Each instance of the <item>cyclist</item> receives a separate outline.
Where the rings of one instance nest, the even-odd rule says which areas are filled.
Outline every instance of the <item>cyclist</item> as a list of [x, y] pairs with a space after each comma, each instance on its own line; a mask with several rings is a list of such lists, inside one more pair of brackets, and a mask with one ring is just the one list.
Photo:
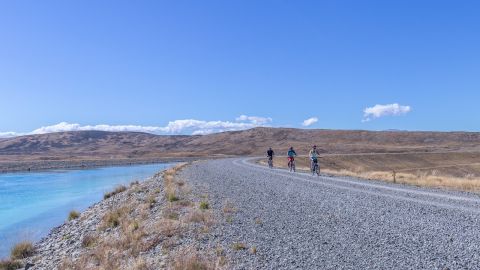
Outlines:
[[273, 158], [274, 154], [274, 152], [271, 147], [267, 150], [267, 158], [268, 156], [271, 160]]
[[271, 167], [272, 169], [273, 165], [273, 160], [274, 152], [271, 147], [267, 150], [268, 163], [270, 168]]
[[290, 169], [292, 164], [293, 166], [294, 161], [294, 157], [297, 156], [297, 155], [294, 149], [292, 148], [294, 147], [290, 147], [288, 153], [287, 151], [288, 161], [288, 166]]
[[319, 153], [317, 149], [317, 147], [315, 144], [310, 151], [309, 154], [309, 156], [311, 160], [311, 168], [312, 172], [313, 170], [314, 163], [318, 163], [318, 158], [320, 154]]

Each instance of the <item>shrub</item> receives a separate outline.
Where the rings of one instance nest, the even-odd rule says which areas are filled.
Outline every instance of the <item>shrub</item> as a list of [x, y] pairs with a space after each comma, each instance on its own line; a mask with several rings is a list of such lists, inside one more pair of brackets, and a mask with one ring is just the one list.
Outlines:
[[174, 202], [179, 200], [178, 196], [177, 198], [174, 192], [171, 192], [167, 194], [167, 200], [170, 202]]
[[138, 185], [139, 183], [139, 181], [137, 180], [135, 181], [134, 181], [130, 183], [130, 187], [135, 186], [133, 185]]
[[206, 210], [209, 209], [209, 203], [207, 201], [204, 201], [200, 202], [199, 208], [202, 210]]
[[157, 201], [155, 197], [155, 196], [152, 195], [148, 197], [147, 200], [148, 205], [149, 203], [150, 208], [153, 208], [155, 204]]
[[129, 211], [128, 208], [124, 207], [114, 210], [110, 211], [104, 215], [103, 220], [105, 226], [108, 227], [112, 228], [116, 227], [120, 225], [120, 220], [122, 216], [123, 216]]
[[210, 261], [207, 256], [203, 256], [196, 251], [191, 249], [188, 249], [177, 253], [174, 259], [174, 263], [172, 269], [177, 270], [206, 270], [215, 269], [215, 266]]
[[26, 241], [16, 244], [11, 250], [11, 255], [12, 259], [24, 259], [32, 256], [33, 255], [34, 255], [35, 250], [33, 244], [30, 242]]
[[184, 186], [185, 184], [185, 182], [181, 180], [177, 181], [176, 184], [180, 187]]
[[95, 244], [96, 240], [96, 238], [92, 235], [85, 235], [82, 240], [82, 247], [85, 248], [91, 247]]
[[24, 266], [22, 264], [21, 262], [9, 259], [4, 259], [6, 260], [0, 260], [0, 270], [16, 270]]
[[69, 221], [76, 219], [80, 216], [80, 213], [74, 210], [70, 211], [68, 218]]
[[104, 195], [104, 199], [107, 199], [119, 193], [123, 192], [127, 189], [124, 185], [120, 185], [116, 187], [113, 191], [105, 193]]
[[236, 212], [236, 210], [233, 204], [234, 203], [232, 203], [228, 201], [226, 201], [223, 208], [223, 212], [226, 214], [232, 214]]
[[232, 246], [233, 249], [236, 250], [245, 250], [246, 248], [245, 244], [238, 242], [236, 244], [235, 242]]

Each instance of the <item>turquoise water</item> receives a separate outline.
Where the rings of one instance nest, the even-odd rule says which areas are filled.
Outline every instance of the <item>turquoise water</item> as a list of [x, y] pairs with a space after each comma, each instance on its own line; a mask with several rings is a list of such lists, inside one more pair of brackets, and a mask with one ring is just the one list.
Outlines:
[[110, 167], [80, 170], [53, 170], [41, 172], [17, 173], [0, 174], [0, 258], [8, 256], [11, 246], [16, 242], [23, 240], [36, 241], [47, 235], [50, 229], [63, 223], [71, 210], [83, 211], [94, 203], [103, 199], [103, 194], [120, 184], [127, 184], [135, 180], [144, 180], [172, 164], [151, 164], [149, 165], [141, 165]]

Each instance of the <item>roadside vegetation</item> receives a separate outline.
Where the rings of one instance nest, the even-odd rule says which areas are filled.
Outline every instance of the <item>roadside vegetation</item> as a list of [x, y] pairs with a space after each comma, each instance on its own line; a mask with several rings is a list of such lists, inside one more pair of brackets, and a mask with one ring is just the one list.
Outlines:
[[70, 221], [76, 219], [80, 216], [80, 213], [74, 210], [70, 211], [70, 212], [68, 216], [68, 220]]
[[[391, 154], [371, 154], [339, 155], [327, 155], [323, 156], [319, 159], [321, 172], [328, 175], [357, 177], [365, 179], [379, 180], [398, 183], [429, 187], [434, 187], [476, 192], [480, 192], [480, 155], [476, 153], [453, 153], [413, 153]], [[296, 157], [296, 164], [297, 170], [308, 171], [310, 164], [309, 158], [304, 156]], [[286, 158], [277, 156], [274, 160], [274, 167], [287, 168]], [[260, 163], [266, 166], [266, 160], [261, 160]]]
[[20, 261], [11, 259], [2, 259], [4, 260], [0, 260], [0, 270], [15, 270], [19, 269], [24, 266], [23, 265]]
[[[115, 195], [125, 191], [127, 190], [127, 187], [123, 185], [118, 185], [113, 191], [105, 193], [104, 195], [104, 199], [107, 199]], [[135, 185], [135, 182], [133, 182], [132, 181], [132, 186]], [[138, 181], [136, 182], [137, 183], [138, 183]]]
[[[160, 188], [150, 189], [141, 183], [134, 183], [127, 187], [118, 188], [106, 195], [106, 200], [112, 200], [111, 207], [101, 218], [96, 231], [84, 236], [81, 240], [82, 251], [80, 256], [76, 258], [64, 258], [59, 268], [60, 270], [67, 269], [157, 269], [161, 266], [170, 269], [227, 269], [227, 261], [224, 255], [218, 254], [213, 250], [206, 250], [196, 245], [195, 241], [203, 238], [208, 239], [207, 234], [216, 222], [210, 205], [205, 198], [195, 196], [187, 182], [178, 177], [179, 171], [183, 169], [186, 164], [181, 164], [156, 176], [155, 181], [162, 181]], [[181, 241], [185, 237], [193, 237], [194, 241]], [[128, 196], [124, 202], [118, 203], [124, 196]], [[115, 197], [118, 193], [122, 193], [121, 197]]]
[[30, 257], [34, 255], [35, 253], [35, 249], [32, 243], [28, 241], [23, 241], [16, 244], [16, 245], [12, 247], [10, 255], [10, 258], [0, 260], [0, 270], [16, 270], [22, 268], [24, 265], [22, 261], [22, 260]]
[[24, 259], [30, 257], [34, 255], [35, 251], [34, 247], [32, 243], [28, 241], [24, 241], [15, 245], [11, 250], [11, 258], [14, 259]]

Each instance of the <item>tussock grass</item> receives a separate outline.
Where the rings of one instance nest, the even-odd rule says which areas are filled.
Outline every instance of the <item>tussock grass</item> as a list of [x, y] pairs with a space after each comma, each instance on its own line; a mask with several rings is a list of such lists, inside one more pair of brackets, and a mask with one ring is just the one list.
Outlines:
[[213, 218], [213, 217], [210, 212], [198, 210], [193, 210], [188, 214], [187, 215], [187, 222], [194, 223], [199, 223], [204, 224], [208, 226], [212, 225], [214, 221]]
[[161, 235], [167, 237], [171, 237], [175, 235], [180, 235], [182, 229], [179, 221], [168, 219], [161, 219], [156, 225], [156, 232], [157, 232]]
[[208, 202], [206, 201], [201, 201], [199, 205], [199, 208], [202, 210], [206, 210], [210, 208], [210, 206]]
[[22, 241], [24, 242], [17, 243], [11, 250], [11, 258], [14, 259], [24, 259], [33, 256], [35, 252], [35, 249], [32, 243], [28, 241]]
[[143, 257], [140, 257], [136, 259], [132, 268], [134, 269], [132, 270], [148, 270], [152, 269], [153, 270], [152, 265], [151, 267]]
[[82, 247], [85, 248], [89, 248], [95, 245], [97, 238], [94, 236], [90, 234], [86, 234], [82, 239]]
[[163, 210], [163, 217], [167, 219], [176, 220], [178, 220], [180, 214], [178, 212], [171, 208], [167, 208]]
[[227, 201], [224, 202], [224, 204], [223, 209], [222, 209], [225, 214], [232, 214], [236, 212], [238, 210], [235, 208], [233, 203], [227, 200]]
[[70, 211], [68, 216], [68, 220], [71, 221], [78, 218], [80, 215], [80, 213], [74, 210], [73, 210], [71, 211]]
[[246, 250], [247, 248], [245, 244], [240, 242], [237, 242], [233, 244], [232, 247], [233, 249], [237, 251], [242, 250]]
[[175, 191], [167, 191], [166, 196], [168, 202], [174, 202], [179, 201], [179, 198], [176, 196]]
[[118, 208], [110, 211], [105, 214], [102, 220], [103, 220], [103, 228], [108, 228], [106, 227], [114, 228], [120, 225], [121, 219], [129, 213], [132, 210], [127, 207], [123, 206], [125, 207]]
[[135, 181], [134, 181], [130, 183], [130, 187], [132, 187], [138, 185], [139, 185], [139, 181], [137, 180]]
[[107, 199], [115, 195], [125, 191], [126, 189], [127, 191], [127, 187], [124, 186], [124, 185], [120, 185], [116, 187], [113, 191], [105, 193], [104, 195], [104, 199]]
[[147, 202], [148, 203], [150, 208], [153, 208], [157, 202], [156, 197], [154, 195], [150, 195], [149, 197], [148, 195]]
[[[163, 173], [164, 188], [150, 191], [143, 188], [141, 184], [137, 185], [130, 189], [126, 201], [120, 200], [121, 204], [113, 206], [103, 217], [98, 227], [102, 232], [103, 237], [85, 236], [82, 240], [82, 247], [88, 248], [88, 252], [84, 252], [76, 260], [64, 259], [59, 266], [59, 270], [102, 269], [140, 269], [145, 270], [156, 269], [157, 263], [144, 256], [151, 250], [160, 248], [168, 254], [168, 269], [196, 270], [223, 269], [227, 262], [225, 256], [215, 256], [206, 251], [202, 254], [195, 249], [186, 249], [182, 247], [183, 243], [179, 240], [185, 233], [197, 237], [203, 232], [207, 232], [214, 221], [213, 214], [209, 211], [210, 206], [206, 200], [197, 206], [184, 192], [190, 187], [186, 182], [178, 181], [176, 175], [183, 166], [170, 169]], [[142, 195], [131, 196], [134, 189], [142, 190]], [[164, 195], [168, 203], [160, 204], [163, 200]]]
[[20, 261], [9, 259], [2, 259], [4, 260], [0, 260], [0, 270], [15, 270], [19, 269], [24, 266], [23, 265]]
[[187, 249], [179, 251], [174, 258], [174, 262], [171, 269], [176, 270], [215, 270], [215, 264], [206, 256], [201, 254], [193, 248], [187, 248]]

